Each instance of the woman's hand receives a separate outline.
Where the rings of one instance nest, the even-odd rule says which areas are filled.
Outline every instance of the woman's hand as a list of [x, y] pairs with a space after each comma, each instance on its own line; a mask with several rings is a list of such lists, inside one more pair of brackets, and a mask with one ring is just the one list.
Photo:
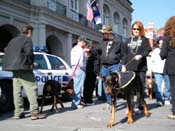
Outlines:
[[142, 55], [137, 55], [133, 58], [138, 61], [139, 60], [142, 58]]
[[122, 65], [121, 71], [124, 72], [126, 71], [126, 66], [124, 65]]

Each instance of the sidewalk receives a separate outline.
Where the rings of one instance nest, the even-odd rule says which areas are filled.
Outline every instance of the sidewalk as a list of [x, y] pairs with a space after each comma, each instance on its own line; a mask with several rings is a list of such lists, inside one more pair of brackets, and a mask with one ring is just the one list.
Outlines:
[[[173, 131], [175, 130], [175, 120], [170, 120], [166, 117], [169, 113], [170, 115], [171, 105], [161, 107], [157, 107], [155, 101], [156, 100], [150, 100], [146, 99], [151, 116], [148, 118], [143, 116], [143, 113], [141, 114], [134, 115], [134, 120], [133, 124], [127, 124], [126, 107], [126, 103], [124, 100], [120, 99], [118, 102], [118, 106], [116, 114], [115, 126], [112, 128], [107, 128], [107, 124], [110, 118], [110, 111], [108, 110], [103, 110], [106, 105], [105, 103], [97, 103], [96, 105], [92, 106], [86, 106], [86, 107], [82, 109], [72, 110], [70, 107], [71, 103], [70, 102], [64, 103], [65, 108], [61, 109], [59, 103], [58, 106], [60, 109], [58, 113], [53, 112], [53, 113], [49, 112], [51, 105], [49, 105], [45, 106], [43, 110], [44, 112], [42, 113], [48, 113], [48, 118], [44, 119], [36, 120], [34, 121], [30, 120], [30, 117], [24, 119], [16, 120], [12, 120], [13, 115], [11, 111], [11, 113], [4, 114], [4, 115], [0, 117], [0, 130], [3, 131], [59, 131], [166, 131], [164, 130]], [[28, 114], [27, 114], [29, 117], [29, 112]]]

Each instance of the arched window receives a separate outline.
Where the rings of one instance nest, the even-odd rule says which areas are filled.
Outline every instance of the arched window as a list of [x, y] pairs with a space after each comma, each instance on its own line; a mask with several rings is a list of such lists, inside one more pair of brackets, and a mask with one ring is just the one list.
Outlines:
[[123, 36], [125, 40], [127, 37], [127, 33], [128, 29], [127, 31], [128, 25], [128, 20], [127, 22], [126, 18], [124, 18], [122, 23], [123, 25]]
[[114, 33], [118, 34], [119, 32], [119, 25], [120, 17], [118, 13], [116, 11], [113, 16], [114, 19], [113, 20], [114, 26], [113, 24], [113, 29]]
[[107, 24], [109, 24], [110, 12], [109, 7], [106, 5], [104, 5], [103, 10], [104, 10], [103, 17], [103, 24], [109, 25]]

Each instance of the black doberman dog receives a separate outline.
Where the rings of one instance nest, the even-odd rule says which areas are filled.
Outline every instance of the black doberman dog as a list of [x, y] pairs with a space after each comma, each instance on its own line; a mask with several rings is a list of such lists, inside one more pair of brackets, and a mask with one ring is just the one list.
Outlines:
[[126, 99], [128, 108], [128, 117], [127, 121], [129, 124], [133, 122], [133, 106], [132, 102], [134, 97], [133, 98], [134, 93], [132, 92], [136, 91], [138, 94], [142, 103], [143, 103], [144, 111], [144, 115], [148, 117], [150, 114], [148, 111], [146, 102], [145, 102], [141, 88], [140, 89], [137, 85], [137, 82], [135, 73], [130, 71], [125, 71], [127, 72], [114, 72], [107, 75], [103, 78], [107, 93], [108, 93], [111, 95], [112, 101], [111, 118], [107, 126], [107, 127], [111, 128], [114, 124], [115, 118], [115, 105], [116, 97], [120, 96], [120, 99], [122, 95], [122, 98]]
[[53, 100], [53, 104], [51, 110], [49, 111], [53, 111], [53, 110], [55, 106], [55, 111], [58, 112], [57, 103], [58, 101], [63, 109], [64, 107], [65, 106], [61, 103], [63, 102], [61, 101], [59, 96], [61, 91], [61, 86], [59, 82], [54, 80], [49, 80], [44, 84], [43, 93], [41, 106], [40, 113], [42, 112], [45, 99], [45, 97], [49, 95], [50, 96], [51, 96]]

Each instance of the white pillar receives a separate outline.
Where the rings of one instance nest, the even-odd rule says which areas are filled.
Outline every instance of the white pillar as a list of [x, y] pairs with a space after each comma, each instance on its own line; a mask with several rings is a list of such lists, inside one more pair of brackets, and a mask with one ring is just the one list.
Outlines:
[[33, 41], [34, 45], [45, 46], [46, 46], [46, 25], [41, 23], [37, 24], [34, 26], [33, 38]]
[[38, 28], [39, 26], [38, 31], [39, 34], [38, 35], [38, 44], [41, 46], [45, 46], [46, 44], [46, 25], [44, 24], [39, 24]]
[[67, 54], [66, 55], [67, 60], [66, 60], [69, 65], [71, 64], [70, 60], [71, 56], [70, 58], [72, 46], [73, 43], [72, 42], [73, 37], [72, 39], [72, 35], [73, 34], [69, 33], [67, 35], [67, 46], [66, 44], [67, 50], [66, 48], [67, 52], [66, 50]]

